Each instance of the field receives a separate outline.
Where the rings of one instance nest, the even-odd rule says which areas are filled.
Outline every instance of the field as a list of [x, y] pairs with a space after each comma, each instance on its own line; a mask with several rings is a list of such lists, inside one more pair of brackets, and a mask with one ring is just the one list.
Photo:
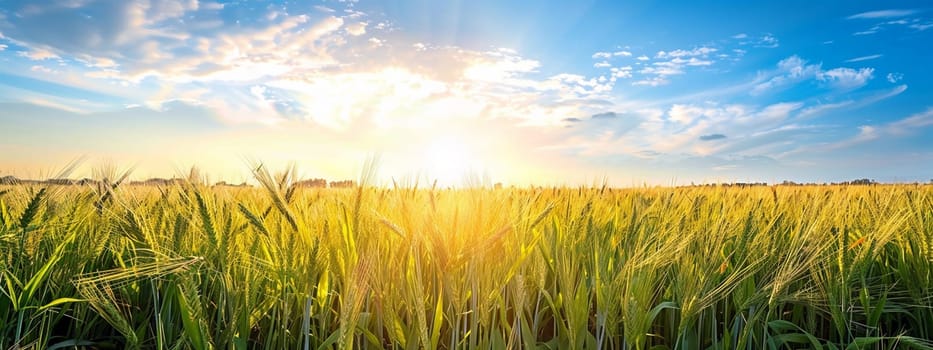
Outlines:
[[449, 349], [532, 348], [547, 349], [635, 349], [930, 348], [933, 335], [933, 187], [916, 185], [639, 188], [566, 188], [440, 189], [409, 186], [332, 189], [298, 188], [289, 174], [275, 176], [258, 169], [259, 187], [213, 187], [193, 182], [167, 186], [133, 186], [98, 183], [81, 186], [0, 185], [0, 348], [315, 349], [346, 348]]

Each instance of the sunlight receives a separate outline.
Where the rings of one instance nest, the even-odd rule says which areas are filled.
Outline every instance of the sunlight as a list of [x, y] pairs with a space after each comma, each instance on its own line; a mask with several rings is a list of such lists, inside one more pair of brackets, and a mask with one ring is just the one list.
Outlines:
[[456, 138], [438, 138], [428, 143], [424, 152], [425, 155], [423, 159], [427, 172], [427, 176], [430, 181], [436, 180], [438, 185], [444, 187], [452, 186], [454, 187], [462, 185], [464, 177], [468, 175], [475, 165], [476, 160], [471, 148], [464, 142]]

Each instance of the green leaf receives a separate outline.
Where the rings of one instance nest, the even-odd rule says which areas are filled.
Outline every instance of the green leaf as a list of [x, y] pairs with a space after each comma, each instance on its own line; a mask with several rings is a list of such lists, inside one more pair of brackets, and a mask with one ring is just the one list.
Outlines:
[[317, 349], [320, 350], [324, 350], [329, 349], [338, 342], [341, 333], [340, 331], [336, 331], [326, 338], [324, 342], [319, 345]]
[[88, 301], [84, 299], [71, 298], [63, 297], [65, 298], [60, 298], [56, 299], [49, 303], [40, 307], [40, 308], [37, 310], [42, 311], [61, 304], [79, 302], [84, 302]]
[[[797, 325], [785, 320], [774, 320], [769, 322], [768, 323], [768, 327], [780, 334], [770, 337], [775, 340], [776, 345], [780, 346], [786, 343], [804, 344], [809, 343], [813, 349], [822, 350], [822, 344], [817, 338], [808, 332], [805, 331]], [[790, 331], [794, 331], [794, 333], [786, 333]]]
[[20, 306], [25, 302], [30, 301], [38, 290], [40, 285], [44, 282], [51, 271], [53, 266], [55, 266], [62, 257], [64, 253], [65, 248], [71, 244], [77, 233], [77, 231], [72, 231], [67, 235], [65, 239], [60, 242], [46, 262], [27, 283], [24, 287], [25, 299], [20, 301]]
[[437, 349], [439, 344], [440, 331], [443, 324], [444, 309], [443, 308], [443, 291], [439, 291], [435, 308], [434, 316], [432, 324], [431, 341], [430, 345], [432, 349]]
[[196, 311], [192, 309], [192, 306], [187, 299], [180, 285], [175, 286], [180, 290], [174, 295], [176, 295], [180, 313], [181, 313], [182, 323], [185, 333], [189, 339], [192, 346], [198, 350], [206, 350], [204, 336], [198, 323], [200, 321], [195, 318]]

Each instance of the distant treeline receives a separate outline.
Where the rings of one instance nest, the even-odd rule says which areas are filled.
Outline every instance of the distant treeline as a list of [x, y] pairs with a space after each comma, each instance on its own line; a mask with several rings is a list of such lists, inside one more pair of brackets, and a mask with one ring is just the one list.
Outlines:
[[[883, 184], [872, 179], [865, 178], [848, 181], [824, 183], [816, 183], [812, 182], [808, 183], [802, 183], [786, 180], [773, 184], [775, 186], [829, 186], [852, 185], [879, 185]], [[718, 186], [729, 187], [745, 187], [768, 186], [772, 186], [771, 184], [763, 182], [737, 182], [733, 183], [723, 183], [701, 184], [702, 185], [692, 184], [688, 187], [714, 187]], [[912, 184], [923, 184], [920, 182], [915, 182]], [[933, 184], [933, 179], [928, 183]]]
[[350, 180], [332, 181], [329, 182], [325, 179], [319, 178], [311, 179], [298, 181], [296, 185], [300, 187], [325, 188], [325, 187], [336, 188], [348, 188], [355, 187], [356, 185], [355, 181]]
[[[764, 182], [742, 182], [726, 183], [692, 184], [684, 187], [747, 187], [772, 186], [796, 186], [859, 185], [878, 185], [883, 184], [872, 179], [865, 178], [848, 181], [825, 183], [802, 183], [786, 180], [779, 183], [771, 184]], [[81, 186], [98, 184], [105, 180], [97, 180], [85, 178], [80, 180], [68, 179], [54, 179], [42, 180], [20, 179], [13, 176], [2, 176], [0, 180], [0, 185], [32, 184], [39, 185], [72, 185]], [[322, 178], [316, 178], [297, 181], [294, 185], [298, 187], [317, 188], [352, 188], [357, 186], [356, 182], [352, 180], [329, 181]], [[165, 179], [161, 178], [152, 178], [147, 180], [126, 182], [132, 186], [161, 186], [178, 185], [186, 183], [191, 180], [180, 178]], [[252, 187], [245, 182], [238, 184], [232, 184], [221, 180], [212, 186], [239, 187]], [[493, 188], [500, 189], [504, 186], [500, 183], [496, 183]], [[933, 185], [933, 178], [928, 183]], [[914, 182], [918, 185], [923, 183]]]
[[[12, 176], [4, 176], [0, 178], [0, 185], [27, 185], [31, 184], [38, 185], [72, 185], [77, 186], [96, 185], [108, 180], [80, 179], [52, 179], [42, 180], [22, 179]], [[356, 182], [352, 180], [328, 181], [324, 179], [317, 178], [299, 181], [294, 184], [299, 187], [326, 188], [351, 188], [356, 186]], [[190, 181], [182, 178], [173, 178], [169, 179], [159, 178], [152, 178], [147, 180], [135, 181], [130, 181], [125, 184], [133, 186], [161, 186], [180, 185]], [[219, 181], [212, 186], [239, 187], [250, 187], [250, 185], [244, 182], [239, 184], [232, 184], [224, 181]]]

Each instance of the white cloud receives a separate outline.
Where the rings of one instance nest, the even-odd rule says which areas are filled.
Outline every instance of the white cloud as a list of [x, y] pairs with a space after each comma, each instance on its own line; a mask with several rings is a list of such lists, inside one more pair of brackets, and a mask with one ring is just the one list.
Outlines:
[[321, 12], [326, 13], [335, 13], [336, 11], [335, 9], [328, 7], [320, 5], [314, 5], [313, 8]]
[[511, 79], [523, 74], [536, 72], [540, 65], [538, 61], [524, 58], [510, 52], [500, 50], [487, 53], [473, 57], [468, 63], [471, 64], [463, 71], [463, 76], [468, 79], [480, 81], [498, 82]]
[[873, 78], [874, 68], [855, 69], [844, 67], [823, 70], [821, 64], [809, 64], [796, 54], [779, 62], [777, 71], [764, 81], [755, 85], [751, 94], [759, 94], [772, 89], [797, 83], [812, 78], [826, 83], [835, 88], [842, 89], [852, 89], [864, 86]]
[[366, 22], [357, 22], [346, 26], [345, 29], [347, 33], [354, 36], [358, 36], [362, 35], [366, 33], [366, 27], [368, 23]]
[[623, 67], [613, 67], [611, 70], [612, 75], [611, 78], [613, 81], [618, 78], [631, 78], [632, 76], [632, 69], [634, 69], [630, 66], [627, 66]]
[[34, 65], [29, 69], [34, 72], [49, 73], [54, 73], [55, 71], [47, 67], [38, 65]]
[[598, 53], [594, 53], [592, 56], [593, 59], [607, 59], [612, 57], [612, 54], [608, 52], [596, 52]]
[[[673, 65], [660, 65], [656, 67], [646, 67], [638, 71], [639, 73], [643, 74], [656, 75], [660, 77], [667, 76], [676, 75], [680, 75], [685, 73], [681, 66]], [[662, 64], [669, 63], [667, 62], [657, 62]]]
[[888, 124], [884, 126], [884, 130], [893, 135], [902, 135], [917, 131], [919, 129], [933, 126], [933, 108], [928, 108], [926, 111], [914, 114], [908, 117]]
[[[919, 18], [900, 18], [902, 19], [891, 20], [878, 23], [865, 30], [854, 32], [853, 35], [857, 36], [861, 36], [875, 34], [891, 27], [899, 27], [909, 29], [916, 31], [924, 31], [930, 28], [933, 28], [933, 23], [928, 20], [923, 20]], [[876, 11], [882, 14], [889, 12], [887, 11]], [[912, 13], [918, 11], [910, 10]], [[903, 17], [901, 16], [890, 16], [893, 17]]]
[[818, 79], [829, 83], [837, 88], [852, 89], [861, 87], [867, 84], [873, 77], [874, 68], [861, 68], [857, 70], [850, 68], [836, 68], [822, 72], [818, 75]]
[[784, 59], [777, 63], [781, 71], [787, 72], [791, 78], [798, 78], [807, 76], [819, 72], [820, 68], [819, 64], [808, 65], [806, 61], [799, 57], [801, 56], [794, 55]]
[[918, 132], [919, 130], [933, 126], [933, 108], [928, 108], [926, 111], [914, 114], [908, 117], [888, 123], [876, 125], [863, 125], [858, 127], [858, 132], [855, 136], [835, 142], [826, 143], [818, 149], [821, 151], [830, 151], [848, 148], [869, 142], [875, 142], [885, 139], [898, 139]]
[[582, 155], [618, 155], [640, 159], [671, 158], [705, 156], [725, 157], [766, 156], [791, 147], [785, 143], [805, 136], [812, 127], [792, 123], [792, 116], [799, 111], [804, 104], [800, 102], [779, 103], [760, 107], [736, 104], [724, 105], [709, 102], [700, 104], [676, 103], [663, 110], [640, 110], [624, 113], [613, 113], [613, 118], [596, 118], [581, 121], [570, 127], [571, 135], [564, 138], [568, 140], [564, 147], [574, 147]]
[[917, 23], [909, 25], [910, 28], [915, 29], [918, 31], [924, 31], [930, 28], [933, 28], [933, 22], [929, 22], [925, 23], [921, 23], [923, 24]]
[[151, 0], [149, 1], [139, 2], [140, 11], [144, 12], [147, 24], [154, 24], [169, 19], [178, 18], [191, 11], [195, 11], [199, 9], [199, 4], [198, 0]]
[[598, 62], [594, 64], [594, 68], [608, 68], [612, 66], [609, 62], [605, 61], [601, 61], [603, 62]]
[[25, 57], [29, 59], [34, 61], [38, 61], [52, 59], [56, 59], [61, 58], [50, 50], [41, 48], [36, 48], [28, 51], [18, 53], [20, 56]]
[[755, 118], [770, 120], [784, 120], [789, 118], [790, 114], [800, 109], [804, 104], [801, 102], [783, 102], [770, 105], [766, 107], [756, 114], [755, 113]]
[[631, 84], [634, 86], [647, 86], [656, 87], [668, 84], [669, 80], [660, 75], [658, 76], [650, 77], [640, 80], [636, 81]]
[[671, 107], [668, 114], [670, 120], [680, 124], [690, 124], [694, 122], [696, 118], [704, 115], [708, 110], [694, 106], [676, 104]]
[[902, 73], [890, 73], [886, 75], [886, 80], [891, 83], [896, 83], [904, 78]]
[[[654, 87], [669, 84], [668, 76], [685, 74], [690, 67], [706, 67], [715, 64], [714, 57], [722, 58], [721, 55], [714, 55], [719, 49], [707, 46], [701, 46], [690, 49], [677, 49], [670, 51], [660, 51], [655, 54], [655, 58], [660, 59], [649, 66], [645, 66], [636, 72], [646, 76], [632, 83], [634, 86], [649, 86]], [[643, 55], [636, 58], [643, 62], [651, 59], [647, 56]]]
[[869, 35], [877, 33], [881, 30], [881, 26], [875, 26], [867, 30], [855, 32], [852, 34], [855, 36], [860, 36]]
[[687, 57], [706, 56], [717, 51], [718, 49], [704, 46], [688, 50], [678, 49], [673, 51], [667, 52], [663, 51], [659, 51], [656, 56], [658, 58], [674, 58]]
[[[554, 148], [584, 157], [613, 157], [615, 161], [639, 160], [644, 167], [647, 160], [699, 164], [706, 166], [739, 167], [744, 163], [729, 160], [742, 159], [756, 159], [774, 164], [775, 159], [797, 159], [827, 140], [827, 130], [841, 128], [833, 125], [809, 124], [808, 120], [816, 116], [847, 108], [859, 108], [903, 92], [903, 87], [857, 100], [847, 100], [829, 103], [815, 103], [811, 100], [783, 102], [760, 106], [743, 104], [721, 104], [704, 98], [695, 100], [707, 102], [674, 102], [661, 109], [641, 111], [636, 108], [614, 113], [612, 118], [579, 119], [567, 127], [570, 134]], [[868, 126], [861, 138], [868, 139], [880, 134], [891, 134], [891, 130], [933, 126], [933, 111], [930, 116], [920, 116], [889, 127]], [[815, 70], [799, 58], [785, 60], [782, 64], [785, 78], [790, 79], [791, 73], [814, 80], [822, 70]], [[632, 85], [663, 85], [665, 77], [657, 76], [649, 79], [635, 80]], [[832, 76], [836, 76], [839, 71], [830, 70]]]
[[890, 9], [888, 10], [881, 10], [864, 12], [849, 16], [847, 19], [866, 19], [889, 18], [903, 17], [907, 16], [912, 15], [918, 12], [917, 10]]
[[744, 33], [740, 33], [732, 36], [733, 39], [743, 39], [748, 38], [748, 35]]
[[683, 64], [689, 66], [708, 66], [714, 63], [712, 60], [702, 60], [695, 57], [691, 57], [690, 59], [686, 60], [676, 58], [670, 61], [676, 64]]
[[8, 46], [3, 44], [0, 44], [0, 51], [5, 51], [3, 50], [7, 49]]
[[201, 9], [210, 10], [221, 10], [225, 8], [225, 4], [216, 2], [209, 1], [205, 1], [200, 3], [200, 7]]
[[850, 109], [855, 109], [867, 106], [899, 95], [907, 90], [907, 85], [900, 85], [893, 88], [874, 92], [859, 99], [847, 100], [834, 103], [818, 103], [815, 105], [804, 108], [797, 117], [803, 119], [816, 116], [826, 112], [845, 108]]
[[606, 52], [597, 52], [592, 55], [592, 59], [598, 59], [605, 60], [609, 59], [613, 57], [627, 57], [632, 56], [631, 52], [622, 50], [624, 51]]
[[779, 40], [771, 34], [766, 34], [759, 39], [755, 45], [756, 47], [769, 48], [775, 48], [779, 46]]
[[826, 112], [843, 108], [854, 104], [853, 100], [846, 101], [835, 103], [830, 103], [820, 104], [803, 109], [799, 115], [799, 118], [804, 119], [811, 118], [822, 114]]
[[871, 60], [883, 57], [883, 55], [881, 54], [873, 54], [875, 55], [870, 55], [857, 57], [846, 60], [844, 62], [848, 63], [864, 61]]

